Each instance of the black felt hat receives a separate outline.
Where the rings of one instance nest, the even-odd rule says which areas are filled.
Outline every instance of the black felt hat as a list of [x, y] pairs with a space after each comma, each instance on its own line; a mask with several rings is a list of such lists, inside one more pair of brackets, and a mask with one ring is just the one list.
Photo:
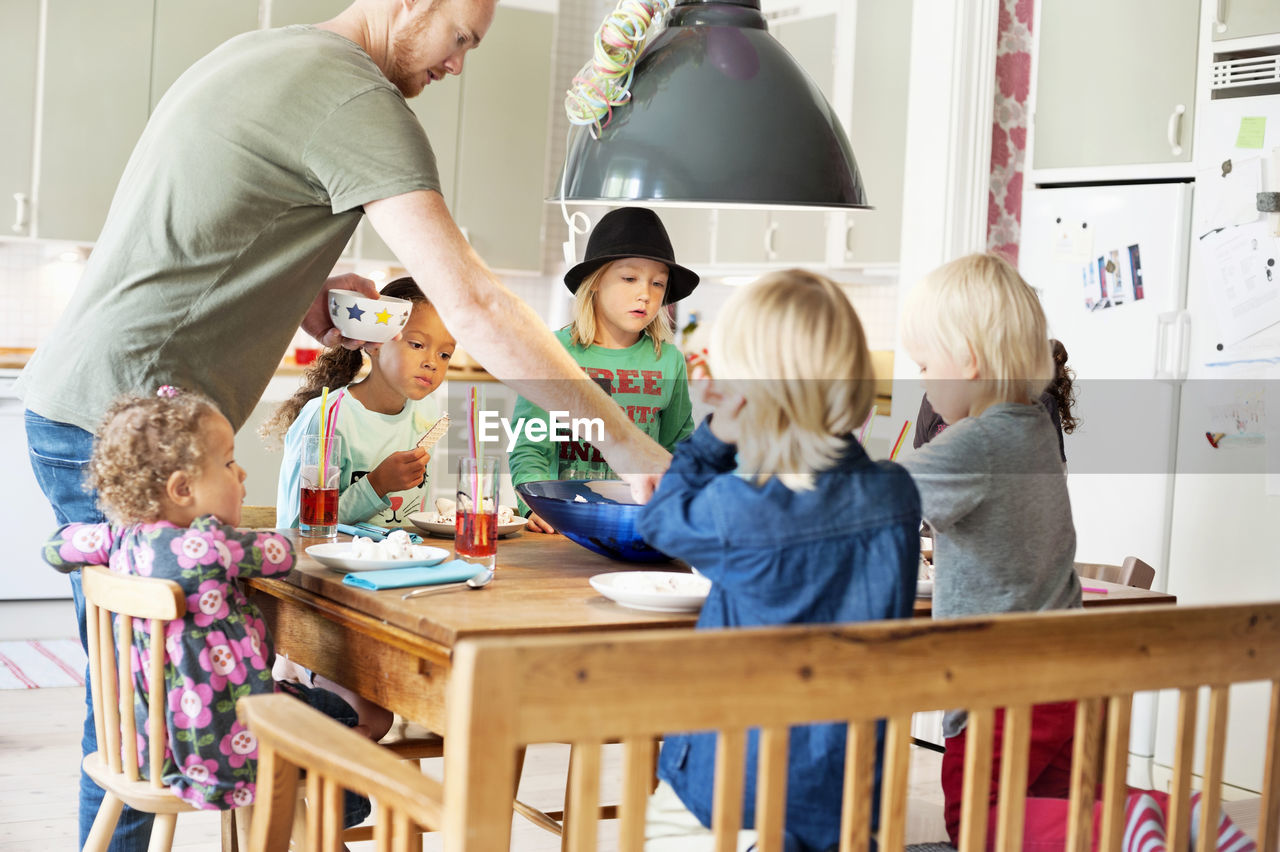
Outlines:
[[697, 274], [675, 262], [673, 248], [665, 228], [655, 212], [643, 207], [624, 207], [605, 214], [591, 232], [583, 261], [570, 269], [564, 276], [564, 282], [570, 291], [576, 293], [583, 280], [594, 271], [610, 261], [635, 257], [649, 259], [665, 264], [669, 270], [664, 304], [673, 303], [689, 295], [700, 281]]

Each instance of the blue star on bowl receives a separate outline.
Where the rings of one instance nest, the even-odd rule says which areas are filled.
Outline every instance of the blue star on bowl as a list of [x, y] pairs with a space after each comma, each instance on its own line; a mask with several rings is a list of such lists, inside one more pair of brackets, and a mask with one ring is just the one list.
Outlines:
[[348, 314], [348, 318], [359, 321], [365, 312], [357, 306], [353, 305], [347, 308]]

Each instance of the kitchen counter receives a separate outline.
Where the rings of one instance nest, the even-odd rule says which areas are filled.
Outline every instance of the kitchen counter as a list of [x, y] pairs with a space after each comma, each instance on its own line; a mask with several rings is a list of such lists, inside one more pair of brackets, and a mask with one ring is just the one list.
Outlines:
[[[24, 368], [35, 350], [31, 348], [9, 347], [0, 347], [0, 371], [19, 371]], [[446, 377], [456, 381], [480, 382], [496, 380], [478, 365], [450, 366]], [[274, 375], [282, 377], [299, 377], [305, 372], [306, 367], [298, 365], [291, 355], [282, 360]]]

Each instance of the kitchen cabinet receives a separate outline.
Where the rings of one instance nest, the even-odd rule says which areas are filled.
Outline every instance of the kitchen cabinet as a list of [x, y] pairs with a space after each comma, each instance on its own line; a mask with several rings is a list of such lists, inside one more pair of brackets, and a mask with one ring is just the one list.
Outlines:
[[[485, 262], [493, 269], [541, 271], [548, 146], [552, 43], [555, 16], [544, 11], [500, 5], [481, 46], [467, 54], [462, 75], [430, 84], [411, 104], [435, 150], [445, 199], [454, 219]], [[394, 256], [366, 221], [362, 226], [360, 256], [365, 259], [395, 261]]]
[[550, 94], [554, 25], [554, 16], [549, 13], [500, 5], [482, 46], [468, 56], [462, 87], [454, 215], [483, 259], [493, 268], [540, 271], [542, 263], [542, 224], [545, 207]]
[[39, 170], [35, 210], [35, 235], [45, 238], [90, 242], [96, 240], [119, 179], [148, 117], [154, 0], [114, 0], [110, 3], [78, 2], [47, 2], [43, 93], [40, 104]]
[[[448, 77], [428, 85], [420, 95], [408, 102], [426, 133], [436, 158], [442, 193], [456, 221], [456, 209], [453, 195], [458, 144], [458, 118], [462, 86], [459, 78]], [[394, 254], [382, 240], [367, 219], [362, 219], [357, 234], [359, 242], [355, 252], [363, 259], [399, 264]]]
[[0, 510], [5, 520], [5, 558], [0, 561], [0, 600], [24, 600], [70, 598], [70, 586], [66, 576], [50, 568], [42, 559], [43, 547], [49, 536], [58, 526], [55, 514], [36, 481], [28, 456], [22, 403], [11, 390], [18, 370], [0, 370], [0, 454], [6, 475], [4, 487], [0, 489]]
[[[718, 211], [714, 228], [714, 257], [717, 264], [738, 265], [786, 265], [821, 263], [826, 259], [826, 236], [829, 213], [817, 211], [752, 210], [733, 209]], [[835, 10], [809, 17], [776, 20], [769, 23], [769, 31], [788, 51], [809, 75], [830, 103], [834, 95], [836, 35], [839, 31], [837, 14]]]
[[838, 246], [842, 263], [898, 263], [900, 255], [906, 142], [908, 83], [910, 60], [912, 4], [908, 2], [860, 2], [857, 7], [851, 116], [846, 126], [872, 209], [844, 213], [844, 232]]
[[1211, 31], [1213, 41], [1280, 33], [1280, 5], [1274, 0], [1206, 0], [1215, 4], [1215, 24]]
[[257, 29], [259, 22], [259, 0], [220, 0], [216, 3], [195, 3], [190, 0], [155, 0], [152, 63], [150, 86], [150, 106], [152, 110], [174, 81], [194, 63], [233, 36]]
[[[697, 234], [708, 234], [710, 248], [691, 247], [687, 253], [695, 264], [705, 258], [713, 267], [813, 265], [835, 267], [898, 263], [899, 257], [906, 130], [907, 74], [909, 66], [912, 4], [908, 2], [875, 2], [841, 3], [807, 0], [796, 5], [764, 3], [770, 33], [788, 50], [819, 88], [842, 121], [856, 157], [873, 210], [832, 213], [808, 210], [778, 210], [662, 211]], [[827, 235], [834, 227], [839, 238], [833, 242]]]
[[5, 130], [0, 135], [0, 212], [0, 236], [28, 236], [31, 231], [31, 214], [33, 142], [35, 137], [37, 60], [40, 0], [0, 0], [0, 19], [5, 23], [0, 29], [0, 79], [6, 81], [0, 99], [0, 114], [4, 115]]
[[[97, 238], [120, 177], [155, 103], [187, 67], [227, 38], [258, 26], [258, 3], [253, 0], [229, 0], [215, 4], [194, 4], [186, 0], [119, 0], [110, 4], [71, 2], [47, 3], [42, 96], [38, 105], [21, 102], [35, 94], [37, 27], [28, 20], [40, 4], [6, 0], [6, 25], [0, 41], [7, 44], [4, 61], [18, 106], [16, 130], [6, 128], [4, 147], [0, 149], [0, 172], [7, 184], [22, 185], [22, 176], [9, 174], [24, 168], [29, 176], [32, 139], [40, 139], [38, 182], [25, 192], [32, 197], [31, 224], [17, 230], [40, 238], [92, 242]], [[16, 28], [10, 28], [9, 6]]]
[[1134, 0], [1122, 4], [1104, 0], [1043, 0], [1036, 28], [1039, 37], [1033, 127], [1032, 167], [1036, 170], [1124, 165], [1191, 162], [1200, 0]]
[[295, 24], [312, 24], [324, 22], [335, 17], [350, 5], [350, 0], [271, 0], [269, 26], [278, 27]]

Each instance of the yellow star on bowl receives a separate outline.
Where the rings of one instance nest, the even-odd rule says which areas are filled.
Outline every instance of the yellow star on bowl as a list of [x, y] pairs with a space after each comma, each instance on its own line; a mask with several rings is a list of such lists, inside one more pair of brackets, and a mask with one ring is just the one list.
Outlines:
[[390, 312], [384, 309], [375, 314], [377, 324], [389, 324]]

